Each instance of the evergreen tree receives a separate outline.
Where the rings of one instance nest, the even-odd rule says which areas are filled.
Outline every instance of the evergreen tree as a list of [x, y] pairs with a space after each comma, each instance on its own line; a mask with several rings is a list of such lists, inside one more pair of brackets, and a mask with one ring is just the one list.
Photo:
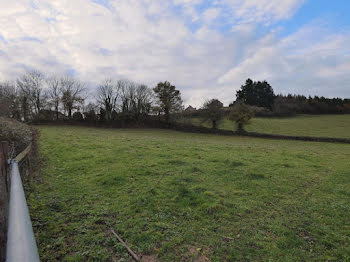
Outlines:
[[246, 104], [251, 105], [268, 108], [268, 109], [272, 109], [272, 108], [274, 101], [275, 95], [273, 90], [269, 83], [267, 81], [259, 82], [261, 81], [256, 82], [251, 80], [252, 79], [247, 79], [245, 85], [241, 85], [241, 90], [238, 90], [236, 94], [237, 100], [239, 100], [245, 103]]

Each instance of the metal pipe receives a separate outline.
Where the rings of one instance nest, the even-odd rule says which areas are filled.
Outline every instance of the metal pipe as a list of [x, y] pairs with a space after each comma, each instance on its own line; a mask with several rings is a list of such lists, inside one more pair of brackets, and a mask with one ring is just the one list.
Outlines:
[[23, 188], [17, 162], [12, 160], [11, 164], [10, 181], [11, 181], [9, 209], [7, 250], [6, 261], [9, 262], [35, 262], [40, 260], [31, 222]]

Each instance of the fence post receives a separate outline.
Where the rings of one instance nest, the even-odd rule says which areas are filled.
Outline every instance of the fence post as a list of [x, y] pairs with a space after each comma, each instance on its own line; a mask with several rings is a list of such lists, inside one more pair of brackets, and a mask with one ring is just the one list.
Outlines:
[[8, 142], [0, 142], [0, 262], [6, 261], [5, 260], [6, 249], [7, 235], [8, 209], [8, 192], [9, 188], [8, 187]]

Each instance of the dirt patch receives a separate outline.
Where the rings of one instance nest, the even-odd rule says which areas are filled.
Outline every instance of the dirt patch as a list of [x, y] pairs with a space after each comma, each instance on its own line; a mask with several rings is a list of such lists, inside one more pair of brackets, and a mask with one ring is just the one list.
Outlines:
[[142, 256], [141, 259], [142, 262], [156, 262], [158, 261], [156, 256], [152, 255], [144, 255], [146, 256]]
[[194, 246], [187, 246], [188, 249], [188, 253], [190, 257], [194, 259], [193, 261], [200, 262], [207, 262], [211, 260], [207, 257], [208, 251], [208, 249], [199, 248]]

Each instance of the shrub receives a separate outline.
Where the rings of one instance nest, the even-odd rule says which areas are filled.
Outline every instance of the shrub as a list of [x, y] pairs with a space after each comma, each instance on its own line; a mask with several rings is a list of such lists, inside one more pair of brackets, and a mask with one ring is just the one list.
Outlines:
[[82, 114], [78, 111], [76, 112], [74, 112], [72, 116], [73, 120], [78, 121], [83, 121], [84, 119]]
[[252, 111], [254, 112], [254, 116], [257, 116], [268, 117], [273, 115], [273, 112], [272, 111], [268, 109], [263, 107], [253, 106], [249, 106]]
[[223, 116], [223, 103], [221, 102], [217, 99], [213, 99], [206, 101], [203, 106], [201, 112], [202, 110], [202, 116], [205, 121], [209, 120], [210, 121], [212, 122], [212, 128], [215, 129], [216, 129], [217, 123]]
[[3, 141], [7, 141], [10, 143], [10, 147], [14, 149], [13, 155], [14, 154], [18, 154], [28, 146], [32, 140], [32, 129], [27, 125], [14, 120], [2, 117], [0, 117], [0, 140]]
[[244, 125], [248, 124], [250, 121], [250, 120], [254, 115], [254, 111], [247, 105], [241, 102], [237, 102], [233, 107], [229, 115], [229, 119], [236, 122], [238, 128], [238, 132], [240, 133], [244, 133]]
[[38, 130], [20, 122], [8, 118], [0, 117], [0, 141], [8, 141], [10, 147], [9, 158], [14, 158], [20, 153], [32, 142], [31, 150], [25, 163], [20, 166], [20, 171], [23, 179], [27, 179], [26, 175], [30, 174], [34, 170], [38, 167], [39, 159], [38, 148], [38, 144], [39, 134]]

